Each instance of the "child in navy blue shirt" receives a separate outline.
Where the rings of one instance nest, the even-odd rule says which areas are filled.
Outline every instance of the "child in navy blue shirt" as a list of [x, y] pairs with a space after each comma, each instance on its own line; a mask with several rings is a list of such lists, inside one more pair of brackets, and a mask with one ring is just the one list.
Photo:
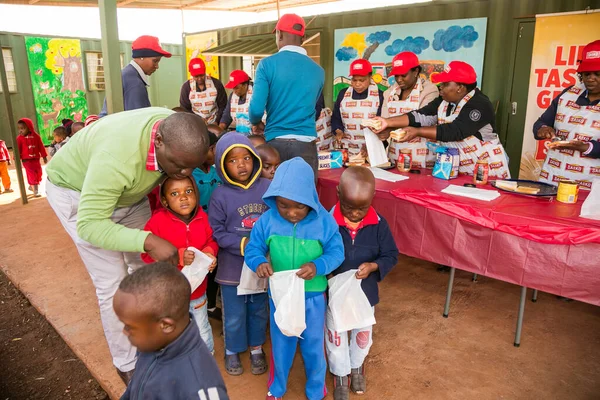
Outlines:
[[[378, 284], [394, 267], [398, 259], [398, 251], [387, 221], [375, 211], [371, 205], [375, 192], [375, 180], [371, 171], [364, 167], [350, 167], [342, 174], [338, 188], [339, 202], [334, 206], [332, 213], [338, 225], [344, 243], [345, 259], [339, 268], [333, 271], [334, 276], [349, 270], [358, 269], [357, 278], [362, 280], [361, 286], [373, 308], [379, 301]], [[332, 319], [328, 314], [326, 346], [330, 371], [334, 376], [334, 400], [348, 400], [349, 389], [358, 394], [363, 394], [366, 389], [363, 363], [372, 344], [372, 326], [355, 329], [350, 332], [337, 332], [332, 328]], [[347, 341], [350, 333], [350, 345]]]

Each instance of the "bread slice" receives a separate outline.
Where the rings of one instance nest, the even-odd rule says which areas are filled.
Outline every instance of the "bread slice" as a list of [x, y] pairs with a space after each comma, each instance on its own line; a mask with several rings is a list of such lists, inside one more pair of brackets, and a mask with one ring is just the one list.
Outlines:
[[406, 133], [404, 130], [400, 129], [399, 130], [395, 130], [391, 132], [390, 131], [390, 136], [393, 140], [400, 141], [404, 139], [406, 135]]
[[382, 123], [380, 120], [370, 119], [363, 119], [361, 123], [362, 126], [365, 127], [370, 127], [375, 129], [376, 130], [380, 130], [382, 127]]

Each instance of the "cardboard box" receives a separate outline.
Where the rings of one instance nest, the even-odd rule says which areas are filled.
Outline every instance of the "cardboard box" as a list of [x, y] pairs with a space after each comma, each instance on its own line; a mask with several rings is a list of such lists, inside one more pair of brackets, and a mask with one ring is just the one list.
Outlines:
[[458, 173], [460, 162], [460, 158], [459, 154], [458, 149], [452, 148], [448, 148], [445, 152], [437, 154], [436, 162], [433, 169], [432, 176], [438, 178], [447, 180], [454, 179], [458, 177]]
[[330, 151], [318, 151], [318, 169], [320, 170], [342, 168], [345, 161], [345, 154], [347, 158], [347, 152], [340, 150], [334, 150]]

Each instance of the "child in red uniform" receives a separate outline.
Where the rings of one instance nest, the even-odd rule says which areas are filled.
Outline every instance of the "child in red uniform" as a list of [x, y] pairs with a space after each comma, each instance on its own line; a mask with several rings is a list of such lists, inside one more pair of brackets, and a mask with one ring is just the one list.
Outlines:
[[33, 122], [28, 118], [23, 118], [18, 121], [19, 136], [17, 138], [17, 144], [22, 162], [25, 169], [29, 185], [29, 189], [33, 191], [35, 197], [41, 197], [38, 193], [39, 187], [42, 177], [42, 169], [40, 159], [41, 157], [47, 164], [47, 154], [41, 138], [34, 129]]
[[[4, 141], [0, 139], [0, 178], [2, 182], [4, 189], [4, 193], [9, 193], [14, 192], [11, 188], [11, 182], [8, 170], [8, 166], [11, 162], [10, 158], [10, 154], [6, 145]], [[3, 193], [0, 189], [0, 193]]]
[[[192, 178], [176, 179], [169, 178], [162, 184], [160, 193], [163, 208], [155, 212], [145, 226], [145, 230], [168, 241], [179, 249], [180, 259], [178, 267], [181, 271], [184, 265], [190, 265], [194, 260], [194, 253], [186, 248], [195, 247], [215, 260], [210, 268], [211, 273], [216, 264], [216, 256], [219, 248], [213, 237], [213, 233], [208, 221], [208, 217], [198, 204], [198, 195], [196, 185]], [[214, 342], [211, 327], [208, 319], [206, 291], [207, 285], [207, 278], [202, 283], [192, 294], [190, 300], [190, 311], [193, 315], [201, 335], [210, 352], [214, 354]], [[142, 254], [142, 259], [149, 264], [155, 261], [147, 254]]]

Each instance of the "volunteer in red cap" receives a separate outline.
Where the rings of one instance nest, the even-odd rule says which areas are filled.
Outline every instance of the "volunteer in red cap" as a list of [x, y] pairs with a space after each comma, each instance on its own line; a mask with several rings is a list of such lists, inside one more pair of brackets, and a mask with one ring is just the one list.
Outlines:
[[[162, 57], [170, 58], [172, 53], [163, 50], [157, 37], [145, 35], [136, 39], [132, 44], [132, 60], [122, 71], [122, 78], [124, 109], [126, 111], [147, 107], [151, 107], [150, 101], [147, 90], [147, 86], [149, 86], [149, 76], [153, 74], [159, 67]], [[103, 108], [99, 115], [100, 118], [108, 114], [105, 100]]]
[[[389, 75], [395, 77], [395, 82], [384, 94], [384, 99], [381, 116], [387, 118], [405, 114], [423, 107], [439, 97], [439, 92], [437, 86], [427, 79], [421, 77], [422, 68], [416, 54], [408, 51], [397, 54], [392, 61], [392, 68]], [[401, 149], [411, 148], [413, 157], [413, 164], [422, 168], [431, 167], [435, 161], [434, 153], [428, 154], [426, 144], [428, 139], [422, 138], [416, 139], [408, 143], [401, 143], [396, 136], [392, 135], [389, 141], [388, 156], [393, 163], [397, 162]]]
[[439, 142], [442, 146], [459, 149], [460, 161], [459, 173], [472, 175], [478, 160], [488, 160], [490, 176], [503, 179], [510, 177], [506, 153], [496, 133], [494, 108], [490, 100], [477, 87], [477, 75], [472, 66], [462, 61], [451, 61], [442, 72], [431, 76], [432, 81], [440, 84], [440, 92], [441, 96], [424, 107], [406, 114], [386, 119], [380, 118], [382, 125], [380, 132], [393, 128], [404, 128], [405, 135], [399, 138], [401, 142], [409, 142], [420, 137]]
[[351, 78], [351, 86], [340, 91], [334, 106], [331, 121], [331, 127], [342, 147], [348, 150], [350, 156], [366, 156], [365, 140], [361, 124], [363, 120], [373, 118], [381, 115], [383, 100], [383, 93], [372, 79], [372, 67], [369, 61], [362, 59], [357, 59], [351, 63], [349, 74]]
[[[252, 101], [249, 107], [249, 118], [255, 132], [264, 131], [266, 141], [278, 150], [282, 161], [301, 156], [313, 169], [316, 178], [318, 163], [316, 141], [317, 136], [316, 121], [323, 106], [322, 91], [325, 78], [324, 70], [308, 56], [307, 51], [302, 45], [305, 34], [305, 21], [299, 16], [291, 13], [281, 16], [274, 31], [279, 52], [261, 60], [256, 71]], [[266, 126], [261, 122], [266, 111]]]
[[180, 107], [186, 110], [202, 117], [207, 124], [218, 124], [221, 118], [227, 104], [227, 95], [222, 83], [218, 79], [206, 74], [206, 66], [204, 61], [200, 58], [192, 58], [188, 64], [188, 68], [191, 78], [182, 85], [180, 93]]
[[246, 135], [250, 134], [251, 130], [251, 126], [249, 121], [248, 110], [253, 91], [253, 84], [249, 75], [244, 70], [235, 70], [230, 73], [229, 82], [224, 86], [228, 89], [232, 89], [228, 102], [220, 121], [220, 127], [225, 130], [229, 128], [237, 131]]
[[533, 129], [534, 135], [537, 140], [552, 139], [538, 180], [557, 186], [559, 180], [574, 180], [580, 183], [581, 188], [591, 188], [591, 180], [600, 176], [600, 40], [596, 40], [584, 47], [581, 60], [577, 70], [579, 81], [574, 85], [569, 87], [553, 100], [550, 106], [535, 123]]

